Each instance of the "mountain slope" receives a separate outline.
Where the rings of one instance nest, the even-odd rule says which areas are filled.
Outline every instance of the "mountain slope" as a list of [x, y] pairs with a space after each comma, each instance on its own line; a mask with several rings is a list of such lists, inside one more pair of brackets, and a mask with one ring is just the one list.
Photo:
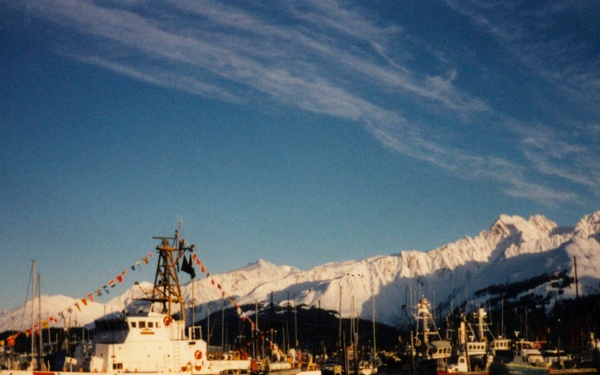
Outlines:
[[[193, 294], [195, 319], [200, 319], [221, 308], [221, 297], [230, 308], [229, 297], [241, 306], [270, 303], [271, 298], [276, 304], [289, 302], [339, 311], [341, 298], [343, 316], [359, 315], [364, 318], [371, 319], [373, 301], [377, 320], [384, 323], [396, 325], [413, 312], [402, 306], [414, 306], [421, 295], [426, 295], [436, 307], [439, 303], [446, 309], [465, 302], [480, 303], [484, 299], [494, 298], [504, 286], [530, 280], [522, 286], [523, 290], [513, 291], [513, 297], [533, 293], [546, 298], [549, 294], [574, 297], [577, 289], [570, 279], [574, 277], [573, 262], [577, 260], [578, 290], [581, 295], [600, 292], [600, 210], [581, 219], [574, 227], [562, 228], [539, 214], [526, 219], [516, 216], [501, 215], [490, 227], [472, 238], [468, 237], [427, 252], [405, 251], [390, 256], [378, 256], [356, 261], [349, 260], [324, 264], [304, 272], [289, 266], [278, 266], [263, 260], [233, 271], [209, 277], [199, 277], [181, 287], [189, 309]], [[110, 308], [94, 303], [77, 313], [78, 324], [85, 324], [102, 315], [104, 311], [122, 311], [141, 291], [137, 285], [105, 304]], [[78, 301], [63, 296], [45, 297], [43, 301], [44, 310], [53, 315]], [[0, 331], [17, 328], [13, 318], [22, 308], [0, 313]], [[28, 314], [24, 314], [23, 326], [28, 326]], [[144, 283], [142, 287], [149, 288], [150, 284]]]

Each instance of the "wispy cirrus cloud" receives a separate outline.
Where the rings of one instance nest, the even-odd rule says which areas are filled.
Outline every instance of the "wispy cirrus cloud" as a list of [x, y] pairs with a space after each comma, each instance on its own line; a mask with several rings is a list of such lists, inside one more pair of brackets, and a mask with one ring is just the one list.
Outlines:
[[[447, 62], [433, 61], [435, 69], [425, 66], [418, 71], [404, 62], [413, 58], [411, 46], [403, 44], [404, 28], [367, 12], [331, 1], [309, 1], [279, 4], [235, 6], [220, 2], [175, 1], [159, 4], [133, 1], [124, 3], [63, 0], [50, 0], [45, 2], [7, 3], [9, 7], [20, 7], [34, 18], [53, 23], [69, 33], [56, 39], [53, 44], [57, 52], [155, 85], [173, 88], [206, 97], [238, 103], [251, 103], [257, 96], [281, 104], [362, 124], [384, 146], [396, 152], [424, 161], [464, 179], [484, 179], [498, 183], [508, 195], [543, 201], [574, 201], [578, 195], [542, 181], [544, 175], [556, 177], [590, 188], [598, 187], [598, 167], [591, 166], [587, 159], [599, 155], [588, 148], [568, 150], [564, 141], [523, 131], [505, 124], [523, 123], [493, 109], [487, 98], [471, 94], [457, 85], [457, 79], [461, 74], [460, 68]], [[552, 69], [536, 62], [548, 49], [541, 43], [527, 41], [523, 20], [508, 19], [512, 4], [501, 5], [505, 12], [499, 12], [490, 5], [477, 5], [449, 2], [452, 8], [506, 43], [521, 62], [556, 82], [575, 82], [586, 82], [588, 90], [598, 90], [598, 77], [584, 73], [575, 74], [576, 68]], [[522, 138], [515, 146], [526, 162], [511, 160], [490, 153], [480, 154], [447, 140], [446, 134], [460, 136], [461, 127], [484, 121], [482, 116], [494, 126]], [[589, 176], [571, 170], [567, 163], [573, 161], [592, 170]], [[444, 125], [437, 113], [448, 113], [452, 127]], [[562, 148], [563, 152], [557, 156], [546, 152]]]
[[576, 105], [580, 103], [579, 108], [590, 112], [596, 117], [600, 115], [600, 109], [597, 105], [597, 99], [600, 94], [600, 50], [597, 43], [597, 37], [600, 33], [600, 25], [594, 15], [600, 13], [600, 3], [592, 2], [575, 2], [562, 1], [547, 3], [532, 4], [527, 1], [518, 0], [494, 2], [444, 0], [446, 4], [455, 11], [465, 16], [499, 42], [505, 52], [532, 75], [546, 81], [560, 98]]

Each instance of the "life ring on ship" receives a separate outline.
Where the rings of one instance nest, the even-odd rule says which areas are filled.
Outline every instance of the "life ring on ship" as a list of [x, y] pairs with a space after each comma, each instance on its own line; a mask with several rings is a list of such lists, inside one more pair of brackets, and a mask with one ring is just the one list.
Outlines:
[[172, 318], [168, 316], [165, 316], [163, 320], [163, 322], [165, 326], [169, 326], [171, 324], [172, 320]]
[[200, 360], [202, 359], [203, 354], [200, 350], [196, 350], [194, 354], [195, 359]]

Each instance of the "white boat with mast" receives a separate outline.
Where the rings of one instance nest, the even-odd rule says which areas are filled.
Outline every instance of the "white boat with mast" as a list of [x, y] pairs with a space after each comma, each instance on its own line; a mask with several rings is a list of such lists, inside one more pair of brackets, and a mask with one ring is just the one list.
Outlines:
[[435, 324], [429, 301], [423, 296], [416, 307], [416, 313], [414, 317], [417, 323], [417, 336], [413, 342], [414, 352], [411, 347], [411, 352], [415, 353], [415, 357], [411, 359], [411, 365], [414, 371], [416, 368], [420, 374], [436, 374], [438, 369], [444, 369], [452, 353], [452, 347], [449, 341], [442, 338]]
[[[488, 339], [486, 334], [488, 325], [485, 321], [487, 313], [483, 308], [479, 308], [476, 312], [471, 315], [472, 319], [467, 316], [461, 315], [458, 325], [458, 335], [457, 340], [454, 346], [454, 354], [450, 363], [448, 363], [444, 369], [438, 369], [438, 375], [458, 374], [461, 375], [488, 375], [490, 366], [493, 360], [488, 344]], [[474, 319], [475, 323], [475, 327], [472, 325]]]
[[[114, 314], [108, 318], [96, 320], [96, 334], [90, 346], [79, 350], [72, 364], [62, 371], [73, 371], [98, 375], [130, 372], [139, 374], [168, 375], [180, 374], [195, 375], [230, 373], [250, 373], [251, 361], [243, 352], [237, 351], [223, 354], [219, 359], [209, 359], [207, 341], [194, 337], [193, 326], [186, 330], [185, 310], [177, 272], [179, 262], [186, 252], [192, 252], [196, 246], [188, 246], [176, 230], [174, 237], [154, 237], [162, 242], [155, 248], [158, 255], [158, 262], [153, 288], [137, 301], [145, 301], [147, 305], [124, 314]], [[2, 370], [0, 375], [59, 375], [59, 372], [27, 370], [22, 371]], [[173, 315], [175, 305], [179, 305], [179, 314]]]

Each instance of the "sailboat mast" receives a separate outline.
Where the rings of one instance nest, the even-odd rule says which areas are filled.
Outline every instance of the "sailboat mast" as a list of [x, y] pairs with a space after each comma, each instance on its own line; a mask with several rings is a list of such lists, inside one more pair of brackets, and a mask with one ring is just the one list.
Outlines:
[[35, 290], [35, 284], [36, 264], [35, 260], [32, 260], [31, 279], [31, 294], [32, 292], [31, 299], [31, 330], [32, 334], [31, 345], [32, 369], [36, 366], [34, 364], [35, 352], [35, 339], [34, 312]]

